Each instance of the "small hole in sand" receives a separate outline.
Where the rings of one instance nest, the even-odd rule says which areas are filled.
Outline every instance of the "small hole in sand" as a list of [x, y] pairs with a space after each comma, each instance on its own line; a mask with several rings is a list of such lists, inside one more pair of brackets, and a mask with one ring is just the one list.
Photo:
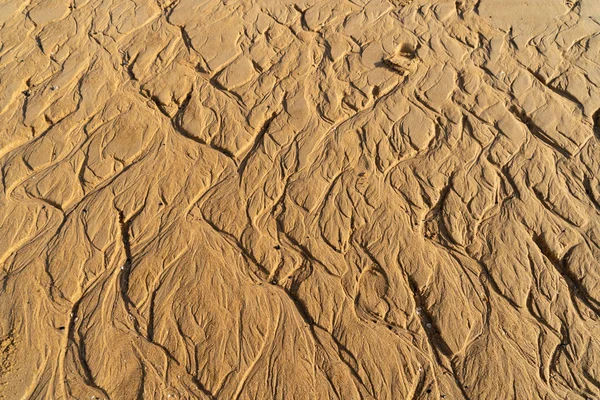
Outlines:
[[592, 118], [593, 126], [593, 131], [596, 137], [600, 139], [600, 109], [599, 109], [593, 114]]
[[408, 43], [405, 43], [401, 45], [400, 50], [400, 54], [406, 57], [410, 57], [410, 58], [414, 57], [415, 49], [412, 45]]

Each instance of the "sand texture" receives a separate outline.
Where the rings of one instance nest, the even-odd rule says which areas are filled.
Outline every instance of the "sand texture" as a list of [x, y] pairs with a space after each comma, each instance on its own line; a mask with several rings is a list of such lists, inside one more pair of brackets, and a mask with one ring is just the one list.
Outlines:
[[524, 400], [600, 399], [600, 0], [0, 0], [0, 399], [283, 399], [423, 399]]

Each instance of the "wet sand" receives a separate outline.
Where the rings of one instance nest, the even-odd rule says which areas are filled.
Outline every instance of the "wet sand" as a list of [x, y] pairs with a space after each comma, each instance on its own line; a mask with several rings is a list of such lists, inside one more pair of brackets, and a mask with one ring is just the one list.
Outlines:
[[600, 5], [597, 0], [342, 0], [328, 1], [72, 0], [0, 0], [0, 399], [600, 399]]

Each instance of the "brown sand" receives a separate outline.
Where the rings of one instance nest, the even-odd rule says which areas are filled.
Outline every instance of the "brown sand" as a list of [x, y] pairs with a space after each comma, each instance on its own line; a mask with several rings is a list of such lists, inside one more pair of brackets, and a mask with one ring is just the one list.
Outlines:
[[0, 0], [0, 398], [14, 399], [600, 399], [600, 1], [596, 0], [259, 0]]

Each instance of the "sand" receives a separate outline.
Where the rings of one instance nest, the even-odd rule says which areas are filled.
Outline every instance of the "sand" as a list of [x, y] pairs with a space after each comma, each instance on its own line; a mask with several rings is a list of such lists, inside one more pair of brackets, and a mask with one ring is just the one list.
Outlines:
[[0, 0], [0, 399], [600, 399], [600, 2], [596, 0], [221, 0]]

